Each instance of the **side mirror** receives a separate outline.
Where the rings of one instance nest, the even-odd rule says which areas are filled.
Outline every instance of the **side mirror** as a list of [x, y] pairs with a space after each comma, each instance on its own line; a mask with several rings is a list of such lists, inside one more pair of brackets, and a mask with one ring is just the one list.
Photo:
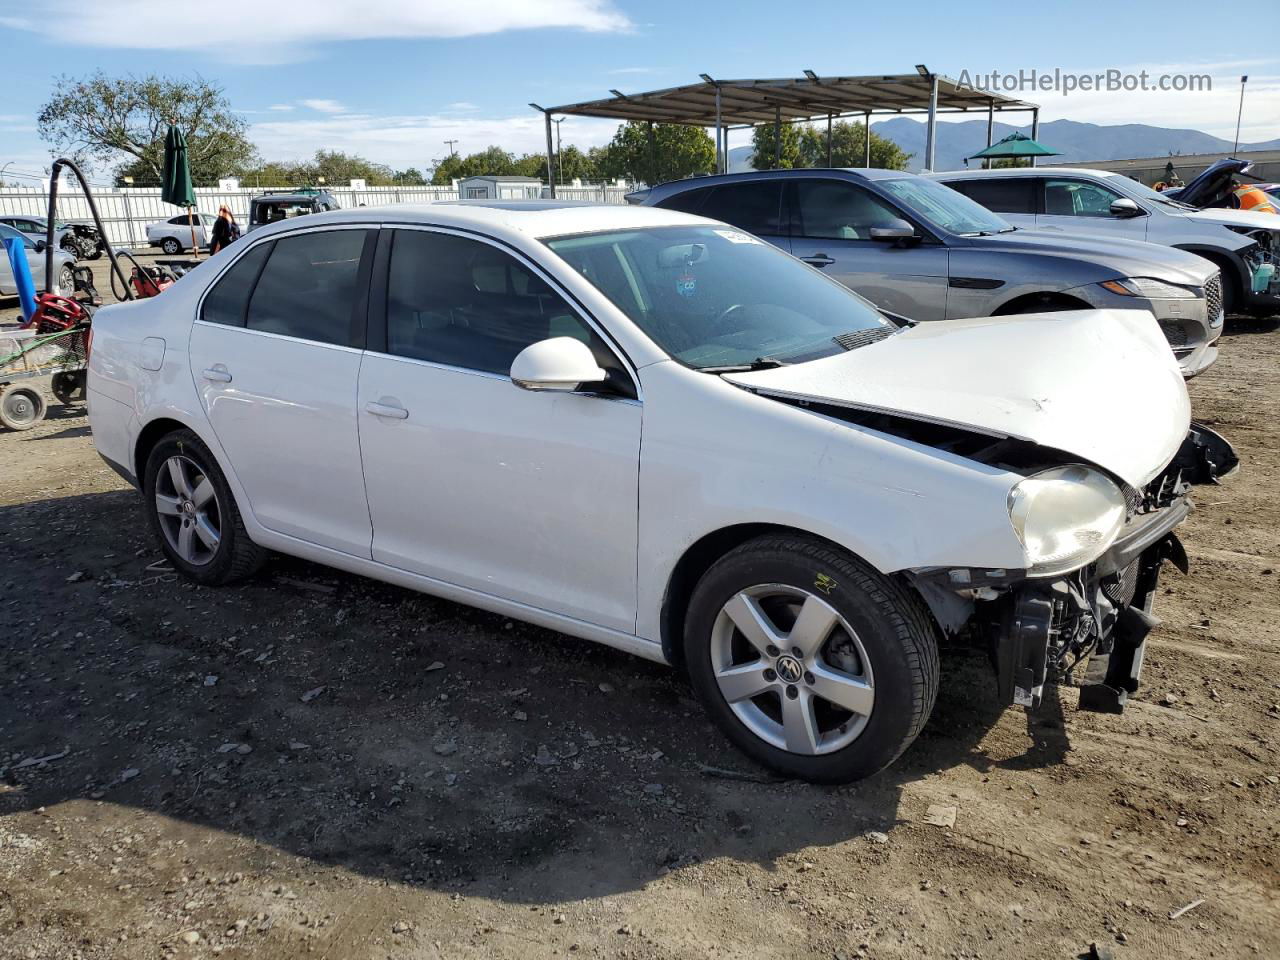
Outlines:
[[47, 248], [47, 244], [45, 240], [34, 240], [34, 249], [36, 253], [43, 253]]
[[916, 237], [914, 228], [904, 220], [894, 218], [879, 226], [871, 227], [869, 232], [872, 240], [879, 241], [897, 241], [913, 239]]
[[580, 341], [570, 337], [556, 337], [534, 343], [523, 349], [512, 362], [510, 377], [515, 385], [527, 390], [571, 392], [578, 389], [581, 384], [603, 382], [608, 374], [599, 367], [589, 347]]
[[1109, 209], [1111, 216], [1119, 218], [1129, 218], [1141, 215], [1142, 211], [1133, 199], [1121, 198], [1111, 202]]

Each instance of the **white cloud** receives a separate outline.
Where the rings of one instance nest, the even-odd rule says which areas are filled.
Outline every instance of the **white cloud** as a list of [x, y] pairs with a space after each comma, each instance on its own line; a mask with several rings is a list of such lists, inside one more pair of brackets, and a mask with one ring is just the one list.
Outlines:
[[346, 112], [346, 108], [338, 101], [331, 99], [313, 99], [300, 100], [302, 105], [318, 112], [333, 114], [340, 114]]
[[578, 29], [589, 32], [618, 32], [632, 29], [631, 21], [608, 0], [489, 0], [478, 7], [447, 0], [363, 0], [359, 3], [277, 0], [269, 5], [253, 0], [225, 0], [209, 13], [220, 41], [210, 44], [208, 30], [137, 29], [137, 24], [171, 23], [175, 8], [170, 0], [117, 0], [111, 3], [85, 3], [81, 0], [45, 0], [39, 18], [0, 17], [0, 24], [43, 34], [53, 41], [91, 47], [138, 49], [194, 50], [241, 62], [276, 63], [297, 59], [319, 44], [352, 40], [377, 39], [453, 38], [540, 28]]
[[[457, 140], [454, 150], [464, 155], [496, 145], [515, 153], [541, 153], [546, 149], [543, 117], [531, 110], [525, 115], [484, 118], [465, 118], [449, 115], [415, 115], [316, 117], [305, 119], [266, 120], [252, 124], [249, 135], [264, 158], [279, 160], [309, 159], [319, 148], [349, 152], [401, 169], [411, 166], [424, 170], [449, 152], [445, 140]], [[617, 127], [616, 121], [569, 117], [562, 126], [562, 142], [585, 148], [608, 143]]]
[[653, 74], [659, 72], [655, 67], [626, 67], [613, 69], [606, 72], [610, 75], [642, 75]]
[[295, 109], [293, 105], [287, 104], [275, 104], [267, 108], [271, 111], [280, 112], [288, 112]]

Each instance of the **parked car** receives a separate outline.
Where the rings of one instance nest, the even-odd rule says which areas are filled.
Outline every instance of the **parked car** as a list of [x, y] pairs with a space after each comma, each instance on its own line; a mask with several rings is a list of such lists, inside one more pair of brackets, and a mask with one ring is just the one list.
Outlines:
[[263, 225], [310, 214], [327, 212], [340, 209], [337, 200], [327, 191], [311, 188], [288, 191], [268, 191], [262, 196], [254, 198], [250, 204], [249, 232]]
[[924, 178], [899, 171], [803, 169], [705, 177], [668, 183], [627, 196], [631, 202], [689, 212], [728, 222], [796, 255], [890, 312], [917, 321], [1089, 308], [1142, 309], [1156, 316], [1187, 377], [1193, 377], [1215, 362], [1222, 323], [1218, 269], [1203, 259], [1139, 243], [1073, 239], [1019, 230], [961, 195]]
[[104, 308], [96, 315], [88, 381], [89, 415], [99, 454], [142, 492], [147, 521], [173, 568], [200, 584], [222, 584], [253, 573], [272, 549], [513, 617], [684, 668], [713, 719], [744, 752], [788, 775], [832, 782], [866, 776], [894, 761], [929, 718], [939, 682], [938, 638], [971, 633], [991, 644], [1004, 697], [1033, 707], [1056, 670], [1093, 650], [1103, 664], [1088, 700], [1117, 710], [1137, 683], [1161, 559], [1183, 557], [1172, 532], [1189, 511], [1188, 486], [1232, 465], [1229, 445], [1190, 422], [1187, 391], [1157, 326], [1141, 311], [1090, 310], [898, 327], [862, 298], [779, 250], [729, 226], [671, 211], [547, 202], [465, 202], [343, 211], [265, 227], [214, 257], [158, 297]]
[[1272, 215], [1225, 209], [1197, 209], [1166, 193], [1157, 192], [1125, 176], [1101, 170], [1041, 167], [1021, 169], [958, 171], [932, 174], [933, 178], [960, 191], [1018, 226], [1044, 231], [1139, 239], [1195, 253], [1215, 263], [1223, 273], [1223, 304], [1227, 313], [1245, 312], [1266, 316], [1280, 312], [1280, 276], [1275, 267], [1280, 254], [1280, 221]]
[[147, 240], [150, 246], [160, 248], [164, 253], [172, 256], [192, 249], [192, 237], [194, 232], [196, 246], [203, 249], [208, 247], [216, 217], [206, 213], [196, 213], [192, 219], [186, 212], [165, 220], [148, 225], [146, 229]]
[[[92, 260], [100, 258], [105, 249], [105, 243], [95, 225], [75, 222], [60, 222], [55, 224], [55, 244], [75, 258]], [[35, 241], [47, 241], [47, 218], [39, 216], [3, 215], [0, 219], [0, 225], [10, 226]]]
[[[5, 224], [0, 224], [0, 239], [15, 238], [23, 243], [29, 268], [37, 292], [43, 290], [45, 282], [45, 239], [35, 240]], [[74, 271], [75, 258], [63, 250], [55, 250], [54, 254], [55, 292], [69, 297], [74, 291]], [[0, 295], [13, 296], [18, 292], [12, 266], [5, 250], [0, 246]]]

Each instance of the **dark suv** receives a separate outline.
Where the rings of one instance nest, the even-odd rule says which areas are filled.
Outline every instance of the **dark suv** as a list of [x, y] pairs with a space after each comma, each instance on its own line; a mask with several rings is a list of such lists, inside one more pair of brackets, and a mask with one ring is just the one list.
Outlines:
[[875, 169], [798, 169], [703, 177], [667, 183], [627, 196], [629, 202], [676, 210], [726, 222], [790, 252], [888, 312], [912, 322], [1077, 309], [1146, 310], [1155, 316], [1187, 378], [1198, 374], [1215, 361], [1222, 319], [1219, 271], [1212, 263], [1195, 255], [1139, 241], [1065, 236], [1018, 228], [963, 195], [932, 180], [904, 172]]
[[296, 190], [278, 191], [269, 191], [251, 201], [248, 230], [270, 223], [308, 214], [338, 210], [340, 206], [332, 194], [320, 189], [305, 188]]

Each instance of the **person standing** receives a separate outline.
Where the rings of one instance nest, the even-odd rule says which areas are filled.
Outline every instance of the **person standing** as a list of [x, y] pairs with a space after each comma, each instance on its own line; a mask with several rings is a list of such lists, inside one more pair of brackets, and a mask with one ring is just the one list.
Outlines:
[[241, 234], [239, 226], [230, 210], [225, 204], [219, 207], [218, 217], [213, 225], [210, 248], [210, 253], [215, 254], [239, 238]]

